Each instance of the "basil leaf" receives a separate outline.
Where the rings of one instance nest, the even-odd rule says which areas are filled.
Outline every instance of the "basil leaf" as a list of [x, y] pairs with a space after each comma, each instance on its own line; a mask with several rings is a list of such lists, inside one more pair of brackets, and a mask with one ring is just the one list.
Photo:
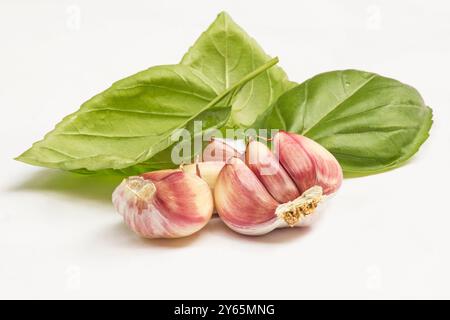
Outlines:
[[399, 166], [416, 153], [422, 143], [427, 139], [432, 122], [432, 110], [426, 106], [420, 95], [415, 89], [396, 80], [387, 78], [373, 73], [353, 70], [327, 72], [317, 75], [292, 89], [281, 96], [267, 118], [266, 127], [277, 128], [305, 135], [315, 140], [334, 154], [342, 166], [346, 176], [361, 176], [385, 171]]
[[[174, 168], [179, 167], [180, 163], [174, 163], [172, 160], [172, 155], [173, 149], [178, 149], [183, 146], [180, 141], [180, 144], [171, 145], [171, 146], [157, 153], [148, 160], [132, 166], [120, 169], [110, 169], [91, 171], [84, 169], [70, 170], [77, 173], [84, 174], [102, 174], [106, 175], [117, 174], [128, 176], [137, 175], [146, 172]], [[189, 163], [196, 156], [195, 152], [199, 153], [194, 148], [194, 139], [196, 135], [203, 134], [207, 135], [209, 130], [219, 128], [225, 124], [229, 117], [231, 107], [229, 106], [225, 108], [221, 107], [215, 108], [210, 108], [208, 111], [204, 112], [186, 125], [185, 129], [191, 133], [192, 139], [189, 141], [181, 141], [184, 143], [190, 143], [190, 154], [177, 154], [180, 156], [182, 163]], [[204, 130], [200, 132], [196, 132], [193, 127], [195, 121], [202, 121]]]
[[[270, 59], [254, 39], [249, 36], [244, 30], [235, 23], [227, 13], [222, 12], [203, 34], [199, 38], [182, 59], [181, 64], [189, 66], [201, 73], [205, 81], [219, 93], [234, 85], [239, 79]], [[281, 94], [294, 85], [287, 77], [284, 71], [278, 67], [273, 67], [247, 84], [233, 100], [231, 117], [227, 125], [228, 127], [243, 128], [251, 127], [259, 115], [263, 114], [276, 100]]]
[[84, 103], [78, 111], [66, 117], [42, 140], [36, 143], [16, 159], [30, 164], [87, 173], [94, 171], [108, 172], [123, 169], [136, 166], [133, 170], [142, 171], [153, 164], [139, 164], [148, 160], [174, 143], [170, 138], [175, 129], [185, 128], [191, 131], [193, 120], [203, 120], [204, 130], [217, 128], [226, 123], [231, 111], [229, 101], [231, 96], [237, 94], [243, 85], [279, 61], [274, 59], [243, 77], [232, 86], [224, 90], [220, 91], [210, 86], [199, 72], [187, 66], [179, 65], [171, 65], [154, 67], [117, 82], [108, 89]]
[[[178, 149], [183, 145], [174, 143], [175, 144], [157, 153], [148, 160], [139, 163], [132, 166], [120, 169], [105, 169], [93, 171], [83, 169], [69, 170], [81, 174], [94, 174], [113, 175], [117, 174], [127, 176], [138, 175], [145, 172], [174, 168], [178, 167], [181, 164], [172, 162], [172, 155], [173, 149]], [[208, 135], [208, 131], [223, 126], [229, 118], [231, 107], [224, 107], [212, 108], [198, 116], [192, 121], [186, 125], [185, 129], [191, 133], [192, 140], [188, 141], [183, 141], [183, 143], [190, 143], [191, 147], [191, 154], [178, 154], [180, 157], [183, 163], [189, 163], [195, 157], [194, 142], [195, 135], [202, 134]], [[193, 124], [194, 121], [202, 121], [204, 131], [198, 132], [194, 131]]]

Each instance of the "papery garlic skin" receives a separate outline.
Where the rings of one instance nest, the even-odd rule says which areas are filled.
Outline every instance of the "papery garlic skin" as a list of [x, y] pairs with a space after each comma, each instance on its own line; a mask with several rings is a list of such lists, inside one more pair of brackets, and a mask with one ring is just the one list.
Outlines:
[[176, 238], [188, 236], [203, 228], [211, 218], [213, 210], [213, 199], [211, 191], [207, 183], [197, 176], [186, 173], [180, 170], [162, 170], [126, 179], [114, 190], [112, 198], [115, 208], [123, 217], [126, 224], [136, 233], [146, 238]]
[[343, 174], [342, 169], [335, 157], [321, 145], [306, 137], [299, 135], [283, 131], [279, 131], [273, 138], [275, 156], [277, 157], [284, 168], [297, 186], [300, 193], [302, 193], [313, 186], [317, 185], [321, 186], [325, 195], [331, 194], [337, 191], [341, 184], [343, 179]]
[[319, 204], [323, 199], [321, 186], [315, 186], [305, 191], [305, 193], [289, 202], [285, 203], [280, 203], [275, 200], [267, 190], [263, 184], [247, 165], [241, 160], [237, 158], [232, 158], [224, 167], [221, 172], [215, 187], [214, 195], [216, 208], [222, 220], [233, 230], [239, 233], [247, 235], [263, 235], [277, 228], [300, 226], [306, 226], [314, 220], [312, 217]]

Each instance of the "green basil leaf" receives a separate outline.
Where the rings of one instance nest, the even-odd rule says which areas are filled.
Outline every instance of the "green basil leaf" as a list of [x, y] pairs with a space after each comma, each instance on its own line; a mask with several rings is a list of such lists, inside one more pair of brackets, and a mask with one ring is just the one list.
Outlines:
[[423, 142], [427, 139], [432, 122], [432, 110], [426, 106], [420, 94], [413, 88], [398, 81], [372, 73], [354, 70], [328, 72], [317, 75], [292, 89], [281, 96], [267, 117], [266, 127], [281, 129], [305, 135], [315, 140], [334, 154], [342, 166], [346, 176], [361, 176], [385, 171], [399, 166], [415, 154]]
[[[244, 30], [235, 23], [227, 13], [222, 12], [210, 26], [199, 38], [182, 59], [181, 63], [191, 67], [201, 74], [204, 80], [219, 93], [234, 85], [239, 79], [270, 59], [254, 39], [249, 36]], [[247, 84], [232, 101], [232, 112], [227, 127], [244, 128], [251, 127], [259, 115], [263, 114], [276, 100], [281, 94], [294, 85], [287, 77], [284, 71], [277, 66], [268, 70]]]
[[[179, 167], [180, 163], [174, 163], [172, 160], [172, 155], [173, 149], [178, 149], [174, 151], [179, 153], [179, 148], [183, 146], [180, 140], [180, 144], [176, 143], [152, 156], [150, 159], [132, 166], [120, 169], [105, 169], [93, 171], [83, 169], [69, 170], [78, 173], [83, 174], [122, 175], [127, 176], [138, 175], [145, 172], [175, 168]], [[223, 126], [229, 118], [231, 107], [223, 107], [211, 108], [195, 118], [195, 119], [186, 125], [185, 129], [191, 134], [192, 138], [190, 141], [182, 141], [182, 143], [190, 143], [190, 154], [177, 153], [183, 163], [190, 163], [194, 158], [198, 152], [194, 148], [194, 140], [195, 136], [200, 134], [207, 135], [208, 131]], [[204, 131], [198, 132], [193, 129], [194, 121], [202, 121]]]
[[175, 129], [186, 128], [190, 131], [194, 120], [203, 120], [204, 130], [217, 128], [226, 123], [231, 111], [229, 99], [240, 91], [243, 85], [278, 62], [277, 58], [272, 60], [244, 76], [232, 86], [224, 90], [219, 91], [206, 82], [201, 74], [188, 66], [180, 65], [171, 65], [154, 67], [117, 82], [108, 89], [84, 103], [78, 111], [66, 117], [42, 140], [36, 143], [16, 159], [30, 164], [85, 173], [95, 171], [108, 172], [112, 170], [121, 170], [135, 166], [137, 171], [145, 170], [147, 161], [174, 143], [170, 138]]
[[[190, 144], [190, 154], [177, 153], [183, 163], [189, 163], [192, 161], [199, 151], [194, 149], [194, 140], [196, 136], [200, 134], [207, 135], [208, 131], [223, 126], [229, 118], [231, 107], [229, 106], [225, 108], [223, 107], [211, 108], [204, 112], [186, 125], [185, 129], [191, 134], [192, 138], [190, 141], [183, 141], [181, 142]], [[81, 174], [96, 174], [113, 175], [118, 174], [126, 176], [130, 176], [152, 171], [175, 168], [179, 167], [180, 164], [172, 162], [172, 153], [176, 148], [175, 152], [179, 152], [179, 148], [183, 146], [182, 144], [175, 144], [157, 153], [148, 160], [132, 166], [120, 169], [108, 169], [92, 171], [85, 169], [70, 170]], [[194, 129], [194, 121], [202, 121], [204, 130], [197, 132]]]

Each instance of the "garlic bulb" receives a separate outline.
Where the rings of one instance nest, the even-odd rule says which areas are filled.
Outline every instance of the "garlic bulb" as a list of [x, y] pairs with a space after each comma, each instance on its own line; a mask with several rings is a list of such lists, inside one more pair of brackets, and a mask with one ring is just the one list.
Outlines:
[[238, 158], [233, 158], [228, 161], [220, 173], [214, 189], [215, 206], [221, 218], [229, 227], [237, 232], [248, 235], [259, 235], [267, 233], [277, 228], [310, 225], [317, 215], [316, 209], [326, 196], [336, 191], [342, 183], [342, 171], [336, 159], [320, 145], [305, 137], [281, 131], [274, 136], [275, 150], [274, 155], [264, 144], [254, 141], [249, 141], [245, 157], [245, 162]]
[[313, 213], [315, 209], [322, 199], [322, 188], [318, 186], [313, 187], [297, 198], [282, 204], [276, 201], [267, 190], [262, 183], [243, 161], [233, 157], [225, 166], [220, 173], [218, 181], [215, 187], [215, 204], [220, 217], [230, 228], [239, 233], [249, 235], [260, 235], [265, 234], [277, 228], [299, 226], [307, 225], [310, 219], [309, 215]]
[[174, 238], [187, 236], [203, 228], [211, 217], [215, 207], [223, 221], [231, 228], [240, 233], [250, 235], [259, 235], [267, 233], [277, 228], [309, 225], [315, 220], [317, 207], [329, 195], [333, 193], [340, 187], [343, 177], [341, 167], [333, 155], [315, 142], [303, 136], [280, 131], [273, 137], [274, 153], [264, 144], [250, 139], [244, 152], [240, 152], [225, 140], [213, 139], [204, 152], [204, 159], [211, 160], [183, 166], [176, 170], [161, 170], [126, 179], [117, 187], [113, 194], [113, 202], [118, 212], [122, 214], [127, 225], [139, 235], [149, 238]]
[[205, 226], [212, 216], [213, 208], [213, 199], [211, 191], [207, 183], [195, 175], [186, 173], [181, 170], [161, 170], [127, 178], [114, 190], [112, 198], [115, 208], [123, 217], [126, 224], [136, 233], [147, 238], [176, 238], [191, 235]]

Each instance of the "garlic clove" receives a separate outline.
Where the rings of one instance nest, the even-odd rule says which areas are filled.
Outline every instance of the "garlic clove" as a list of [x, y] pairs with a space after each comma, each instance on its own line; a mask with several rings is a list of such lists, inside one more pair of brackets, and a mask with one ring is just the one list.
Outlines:
[[197, 176], [185, 173], [180, 170], [164, 170], [164, 172], [154, 172], [126, 179], [113, 192], [113, 203], [116, 209], [123, 217], [126, 224], [139, 235], [148, 238], [176, 238], [191, 235], [205, 226], [212, 216], [213, 206], [212, 194], [207, 183]]
[[266, 233], [276, 227], [277, 218], [274, 213], [279, 203], [273, 199], [273, 198], [251, 170], [246, 165], [243, 161], [237, 158], [231, 158], [221, 171], [214, 190], [215, 205], [221, 219], [232, 229], [242, 234], [255, 235]]
[[219, 215], [228, 227], [239, 233], [253, 236], [266, 234], [277, 228], [310, 226], [317, 218], [319, 206], [325, 198], [322, 193], [322, 188], [319, 186], [315, 186], [307, 190], [297, 198], [285, 203], [280, 204], [273, 199], [262, 184], [248, 167], [239, 159], [233, 158], [230, 163], [226, 164], [219, 176], [215, 190], [215, 202]]
[[281, 165], [278, 160], [266, 145], [256, 140], [250, 140], [247, 146], [247, 149], [245, 155], [245, 160], [246, 164], [263, 184], [275, 200], [281, 203], [290, 201], [300, 196], [300, 194], [295, 184]]
[[300, 135], [279, 131], [273, 138], [276, 156], [279, 158], [280, 162], [297, 186], [300, 192], [302, 192], [316, 185], [322, 186], [324, 195], [332, 194], [340, 187], [343, 177], [342, 170], [338, 162], [334, 156], [319, 144], [308, 138]]
[[202, 160], [206, 162], [209, 161], [218, 161], [225, 162], [229, 159], [233, 157], [242, 158], [244, 154], [240, 152], [225, 139], [216, 138], [212, 138], [211, 140], [205, 148], [202, 155]]
[[207, 161], [205, 162], [200, 162], [182, 166], [182, 171], [192, 175], [195, 175], [203, 179], [209, 186], [212, 191], [213, 191], [219, 174], [226, 162], [220, 161]]
[[[204, 180], [209, 186], [211, 190], [212, 194], [214, 194], [214, 188], [219, 174], [226, 162], [218, 161], [208, 161], [206, 162], [199, 162], [187, 165], [180, 166], [184, 173], [185, 172], [189, 174], [197, 176]], [[217, 211], [214, 207], [213, 213], [217, 213]]]
[[310, 152], [314, 161], [316, 170], [316, 179], [317, 185], [320, 185], [323, 189], [323, 193], [327, 195], [331, 194], [337, 191], [341, 185], [343, 180], [343, 173], [342, 168], [336, 158], [326, 149], [316, 142], [304, 136], [293, 134], [294, 139], [296, 139], [299, 144], [303, 144], [304, 148]]

